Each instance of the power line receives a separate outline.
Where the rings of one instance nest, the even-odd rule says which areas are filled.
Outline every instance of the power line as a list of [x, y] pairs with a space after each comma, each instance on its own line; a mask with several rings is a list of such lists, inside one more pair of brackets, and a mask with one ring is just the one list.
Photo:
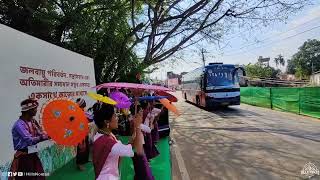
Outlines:
[[[300, 35], [313, 30], [319, 28], [320, 28], [320, 25], [319, 25], [301, 32], [291, 36], [289, 36], [285, 38], [279, 40], [273, 41], [269, 43], [265, 44], [264, 45], [253, 48], [252, 48], [246, 51], [251, 51], [257, 49], [268, 46], [275, 43], [281, 42], [281, 41], [289, 39]], [[237, 55], [243, 53], [245, 53], [245, 50], [240, 51], [242, 52], [224, 55], [222, 56], [232, 56]]]
[[[253, 45], [258, 44], [266, 40], [273, 38], [274, 36], [278, 36], [284, 34], [285, 34], [300, 27], [301, 26], [302, 26], [311, 22], [320, 18], [320, 16], [316, 17], [312, 19], [301, 24], [297, 25], [292, 28], [289, 29], [289, 30], [275, 34], [268, 37], [259, 41], [259, 42], [252, 43], [241, 47], [239, 48], [232, 48], [235, 49], [242, 49]], [[228, 53], [232, 51], [233, 50], [229, 50], [229, 51], [226, 52]]]

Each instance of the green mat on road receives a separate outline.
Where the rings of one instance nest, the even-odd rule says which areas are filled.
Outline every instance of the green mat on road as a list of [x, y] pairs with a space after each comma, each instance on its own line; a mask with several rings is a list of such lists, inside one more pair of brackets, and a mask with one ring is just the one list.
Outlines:
[[[162, 139], [158, 142], [157, 147], [160, 153], [161, 154], [150, 162], [151, 166], [152, 172], [156, 180], [171, 180], [171, 170], [170, 149], [168, 139], [167, 137]], [[86, 170], [81, 172], [82, 171], [77, 170], [75, 163], [75, 159], [71, 161], [63, 167], [54, 172], [51, 176], [46, 179], [51, 180], [89, 180], [94, 179], [94, 172], [93, 168], [92, 163], [85, 164]], [[121, 158], [120, 168], [121, 180], [133, 180], [134, 174], [133, 166], [131, 158]], [[120, 137], [119, 140], [126, 144], [128, 141], [128, 137]]]

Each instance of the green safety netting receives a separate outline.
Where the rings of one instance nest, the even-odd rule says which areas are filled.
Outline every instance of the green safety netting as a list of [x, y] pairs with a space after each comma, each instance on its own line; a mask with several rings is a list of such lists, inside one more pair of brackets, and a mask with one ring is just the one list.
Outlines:
[[270, 108], [271, 107], [270, 90], [269, 88], [255, 87], [243, 87], [245, 88], [241, 88], [241, 102], [257, 106]]
[[320, 88], [312, 87], [308, 88], [301, 88], [300, 93], [300, 113], [306, 115], [314, 117], [320, 118]]
[[313, 117], [320, 118], [320, 87], [293, 88], [273, 88], [251, 87], [241, 87], [241, 102], [248, 104], [257, 106], [270, 108], [283, 111], [306, 115]]
[[291, 112], [299, 114], [299, 88], [271, 88], [271, 96], [272, 108], [274, 109]]

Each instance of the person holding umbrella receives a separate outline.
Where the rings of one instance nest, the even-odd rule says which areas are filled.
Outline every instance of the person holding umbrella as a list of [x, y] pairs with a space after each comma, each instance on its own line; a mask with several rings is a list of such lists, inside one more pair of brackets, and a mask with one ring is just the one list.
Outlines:
[[[37, 101], [33, 99], [27, 99], [21, 102], [21, 111], [22, 115], [20, 117], [13, 126], [12, 131], [13, 143], [15, 152], [13, 161], [11, 165], [10, 172], [31, 172], [44, 173], [43, 167], [41, 162], [37, 154], [37, 145], [38, 143], [49, 139], [48, 135], [43, 132], [39, 124], [34, 118], [37, 112], [38, 105], [39, 105]], [[21, 179], [40, 180], [45, 179], [45, 176], [35, 176], [33, 177], [29, 176], [27, 177], [21, 176], [19, 177], [14, 177], [17, 179]], [[10, 180], [13, 177], [9, 177]]]
[[160, 114], [162, 110], [157, 108], [154, 106], [155, 102], [153, 101], [151, 102], [150, 103], [150, 107], [151, 105], [150, 111], [152, 112], [150, 112], [153, 118], [151, 124], [151, 130], [152, 128], [151, 134], [152, 140], [155, 145], [159, 140], [159, 134], [158, 129], [159, 131], [158, 123], [157, 121], [159, 120]]
[[[145, 142], [144, 146], [144, 150], [146, 154], [147, 159], [149, 160], [159, 155], [160, 154], [157, 148], [153, 142], [152, 136], [150, 131], [150, 133], [144, 133], [145, 136], [144, 137]], [[143, 124], [151, 128], [151, 124], [153, 120], [154, 116], [154, 115], [151, 114], [150, 107], [150, 103], [145, 102], [141, 102], [141, 106], [143, 110]]]
[[[89, 144], [89, 138], [87, 135], [84, 140], [80, 143], [79, 143], [77, 147], [76, 162], [77, 166], [80, 171], [84, 171], [85, 170], [84, 163], [85, 165], [88, 161], [89, 163], [89, 151], [90, 153]], [[76, 101], [76, 102], [83, 111], [85, 114], [86, 103], [84, 99], [80, 98], [79, 97]], [[89, 121], [89, 114], [86, 113], [86, 117], [88, 118], [88, 123]]]
[[[114, 106], [107, 104], [102, 104], [99, 109], [95, 111], [94, 116], [94, 121], [98, 128], [98, 133], [94, 136], [93, 153], [93, 163], [96, 180], [119, 180], [119, 174], [118, 165], [120, 157], [133, 157], [136, 175], [135, 178], [136, 180], [141, 179], [150, 180], [154, 180], [150, 168], [147, 164], [143, 149], [143, 137], [141, 133], [142, 111], [136, 115], [134, 121], [133, 119], [134, 125], [133, 138], [132, 142], [133, 146], [131, 144], [125, 145], [118, 141], [112, 131], [118, 127], [118, 120], [115, 111]], [[133, 147], [136, 149], [136, 155], [133, 150]]]

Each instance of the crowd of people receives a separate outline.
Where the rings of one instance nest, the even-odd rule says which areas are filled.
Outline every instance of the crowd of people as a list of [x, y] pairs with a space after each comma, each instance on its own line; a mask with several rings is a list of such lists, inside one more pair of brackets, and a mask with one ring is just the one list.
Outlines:
[[[164, 108], [155, 108], [155, 100], [145, 101], [138, 101], [129, 91], [122, 91], [135, 100], [129, 109], [121, 109], [117, 108], [113, 105], [108, 104], [98, 101], [91, 107], [86, 110], [86, 103], [84, 99], [78, 98], [76, 102], [86, 115], [88, 119], [88, 123], [94, 122], [95, 126], [95, 134], [90, 142], [89, 134], [77, 145], [76, 164], [79, 170], [85, 171], [84, 164], [91, 162], [89, 159], [90, 149], [92, 149], [92, 163], [94, 168], [95, 178], [99, 180], [116, 180], [120, 178], [119, 171], [119, 164], [121, 157], [131, 157], [134, 167], [134, 179], [138, 180], [153, 180], [154, 178], [149, 164], [150, 160], [160, 155], [156, 145], [159, 139], [158, 126], [157, 122], [161, 113]], [[12, 134], [15, 153], [10, 172], [32, 172], [43, 173], [44, 171], [36, 150], [37, 143], [50, 139], [45, 133], [34, 118], [37, 112], [38, 102], [33, 99], [27, 99], [21, 102], [21, 110], [22, 114], [12, 127]], [[131, 136], [128, 144], [124, 144], [117, 139], [117, 135], [129, 135]], [[39, 177], [14, 177], [17, 179], [45, 179], [45, 177], [37, 176]], [[119, 129], [119, 123], [121, 126]]]

